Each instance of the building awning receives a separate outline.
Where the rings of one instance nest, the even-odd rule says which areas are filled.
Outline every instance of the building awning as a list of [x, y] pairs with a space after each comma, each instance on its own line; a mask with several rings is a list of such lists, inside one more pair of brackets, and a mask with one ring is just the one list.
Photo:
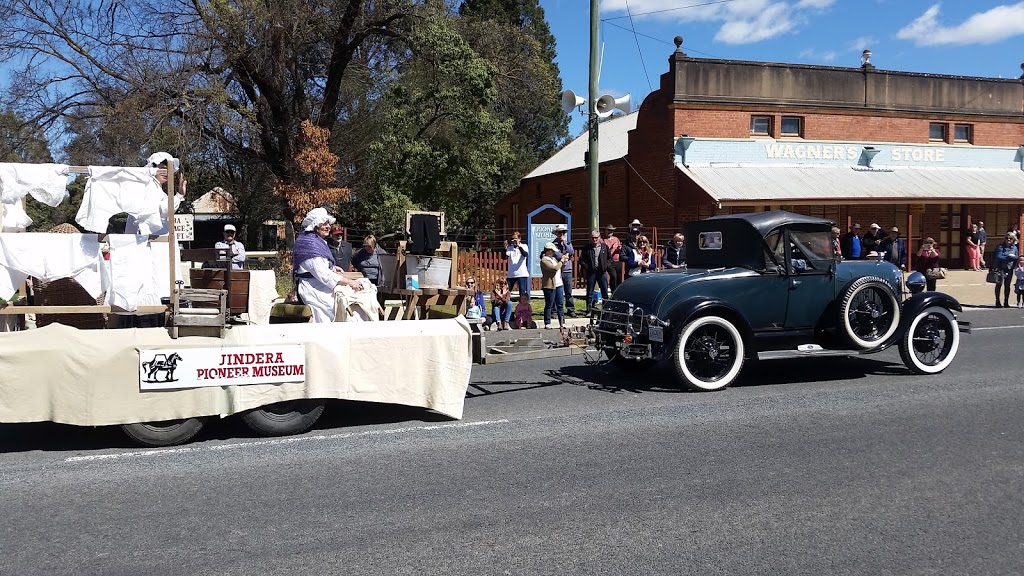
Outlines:
[[764, 203], [797, 205], [820, 204], [881, 204], [908, 203], [931, 204], [962, 203], [1024, 203], [1024, 171], [1017, 169], [927, 168], [894, 168], [874, 169], [861, 166], [798, 166], [723, 164], [713, 164], [676, 166], [689, 178], [704, 190], [711, 199], [720, 206], [760, 204]]

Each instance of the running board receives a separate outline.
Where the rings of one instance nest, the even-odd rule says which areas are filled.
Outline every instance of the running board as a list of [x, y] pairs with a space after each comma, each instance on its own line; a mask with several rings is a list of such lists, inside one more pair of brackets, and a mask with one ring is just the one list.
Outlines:
[[959, 331], [962, 333], [971, 334], [971, 322], [962, 320], [957, 320]]
[[833, 350], [818, 348], [809, 348], [804, 350], [796, 349], [759, 352], [757, 356], [759, 360], [770, 360], [800, 358], [813, 357], [831, 357], [856, 356], [861, 352], [854, 350]]

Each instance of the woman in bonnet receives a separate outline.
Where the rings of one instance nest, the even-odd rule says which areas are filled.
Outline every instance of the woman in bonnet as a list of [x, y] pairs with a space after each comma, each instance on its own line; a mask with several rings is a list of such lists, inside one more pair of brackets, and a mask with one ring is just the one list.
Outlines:
[[297, 279], [297, 292], [302, 301], [312, 309], [314, 322], [334, 322], [335, 316], [333, 292], [336, 286], [347, 286], [356, 291], [364, 289], [359, 282], [343, 277], [343, 270], [336, 266], [334, 257], [326, 241], [331, 232], [331, 226], [336, 220], [323, 208], [315, 208], [306, 215], [301, 224], [302, 231], [296, 240], [293, 250], [293, 273]]

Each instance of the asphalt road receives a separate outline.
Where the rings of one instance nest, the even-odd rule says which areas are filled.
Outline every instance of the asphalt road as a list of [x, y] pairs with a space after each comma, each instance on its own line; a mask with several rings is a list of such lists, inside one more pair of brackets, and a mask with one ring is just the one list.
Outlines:
[[310, 434], [281, 440], [252, 439], [232, 420], [218, 423], [191, 445], [158, 451], [130, 448], [115, 430], [39, 425], [0, 426], [0, 574], [576, 574], [1016, 574], [1024, 570], [1024, 312], [975, 309], [964, 315], [980, 329], [964, 337], [959, 359], [941, 376], [911, 376], [894, 351], [856, 359], [779, 361], [748, 367], [738, 385], [721, 393], [697, 394], [675, 391], [667, 368], [626, 376], [609, 367], [588, 366], [580, 357], [487, 366], [476, 369], [464, 420], [456, 422], [413, 409], [340, 403]]

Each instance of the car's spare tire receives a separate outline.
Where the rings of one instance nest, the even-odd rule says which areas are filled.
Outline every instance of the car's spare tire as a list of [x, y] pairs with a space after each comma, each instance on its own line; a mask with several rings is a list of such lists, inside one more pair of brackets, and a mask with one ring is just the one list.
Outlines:
[[948, 367], [957, 353], [959, 345], [959, 326], [952, 312], [942, 306], [929, 306], [915, 315], [906, 332], [900, 337], [899, 348], [902, 360], [909, 369], [918, 374], [936, 374]]
[[879, 277], [865, 276], [852, 281], [843, 291], [839, 299], [839, 313], [838, 324], [841, 332], [852, 346], [859, 349], [869, 349], [880, 345], [890, 338], [899, 327], [900, 315], [900, 303], [892, 287]]
[[121, 426], [124, 433], [138, 443], [145, 446], [156, 447], [170, 446], [184, 443], [193, 438], [203, 428], [206, 418], [188, 418], [185, 419], [143, 423], [126, 424]]
[[724, 389], [736, 379], [742, 369], [745, 351], [742, 335], [732, 322], [722, 317], [710, 315], [694, 319], [685, 325], [676, 343], [672, 358], [680, 381], [687, 388], [693, 391], [711, 391]]
[[253, 431], [264, 436], [283, 436], [303, 433], [314, 425], [324, 411], [325, 405], [324, 400], [295, 400], [276, 403], [246, 412], [241, 416], [244, 423]]

